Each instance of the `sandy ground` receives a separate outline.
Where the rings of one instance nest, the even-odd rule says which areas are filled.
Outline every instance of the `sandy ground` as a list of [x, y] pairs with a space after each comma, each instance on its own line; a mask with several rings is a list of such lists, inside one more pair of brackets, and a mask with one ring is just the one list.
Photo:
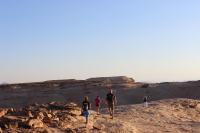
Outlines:
[[[200, 133], [200, 101], [191, 100], [187, 99], [175, 99], [171, 100], [164, 100], [150, 103], [149, 107], [147, 108], [142, 105], [143, 104], [134, 105], [122, 106], [116, 107], [116, 114], [114, 120], [110, 119], [110, 115], [109, 117], [106, 109], [102, 110], [103, 115], [97, 116], [92, 120], [94, 124], [99, 126], [98, 127], [103, 130], [97, 131], [96, 132], [118, 133], [174, 133]], [[90, 132], [94, 132], [96, 131], [87, 131]]]

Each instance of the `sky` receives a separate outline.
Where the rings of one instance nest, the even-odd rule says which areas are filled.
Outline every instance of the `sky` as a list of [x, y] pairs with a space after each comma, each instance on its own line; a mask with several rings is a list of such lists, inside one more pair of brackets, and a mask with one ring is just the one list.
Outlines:
[[0, 83], [32, 82], [59, 79], [86, 79], [91, 77], [112, 76], [116, 76], [125, 75], [133, 78], [137, 81], [153, 82], [176, 81], [200, 80], [200, 13], [200, 0], [0, 0]]

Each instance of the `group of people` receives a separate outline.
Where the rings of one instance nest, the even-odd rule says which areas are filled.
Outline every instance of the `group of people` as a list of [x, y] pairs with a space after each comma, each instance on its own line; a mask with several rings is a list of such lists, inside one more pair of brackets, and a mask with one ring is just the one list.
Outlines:
[[[109, 89], [109, 91], [107, 95], [106, 96], [105, 102], [104, 100], [99, 97], [101, 96], [97, 96], [94, 101], [95, 101], [95, 104], [98, 115], [100, 114], [100, 108], [102, 103], [106, 103], [106, 104], [108, 107], [109, 113], [111, 117], [112, 120], [114, 117], [114, 110], [116, 103], [117, 105], [117, 101], [116, 94], [115, 96], [112, 89]], [[88, 124], [88, 119], [90, 114], [89, 110], [91, 109], [91, 104], [88, 97], [86, 96], [85, 96], [83, 101], [82, 104], [82, 114], [86, 119], [86, 124]], [[146, 96], [143, 98], [144, 106], [144, 107], [148, 107], [148, 98], [150, 97]]]
[[[114, 118], [114, 108], [117, 103], [117, 100], [115, 95], [114, 94], [112, 89], [109, 89], [109, 92], [106, 96], [105, 102], [108, 107], [109, 111], [109, 113], [112, 119]], [[91, 104], [88, 97], [86, 96], [85, 96], [83, 101], [82, 104], [82, 114], [86, 119], [86, 124], [88, 123], [88, 119], [90, 114], [89, 110], [91, 109]], [[100, 108], [102, 103], [104, 103], [104, 100], [100, 98], [102, 97], [98, 96], [95, 99], [95, 104], [98, 115], [100, 114]]]

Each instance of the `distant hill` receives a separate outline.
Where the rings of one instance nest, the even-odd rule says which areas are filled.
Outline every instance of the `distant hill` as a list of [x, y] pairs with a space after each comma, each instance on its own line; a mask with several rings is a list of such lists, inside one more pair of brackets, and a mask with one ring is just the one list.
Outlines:
[[41, 82], [31, 83], [7, 84], [0, 86], [0, 107], [21, 107], [35, 103], [47, 103], [52, 101], [69, 102], [81, 103], [84, 96], [89, 96], [91, 102], [94, 104], [94, 100], [96, 96], [101, 96], [99, 97], [105, 98], [109, 87], [113, 88], [118, 100], [118, 105], [125, 105], [130, 104], [141, 103], [144, 96], [149, 96], [151, 101], [154, 101], [164, 99], [179, 98], [183, 98], [200, 99], [200, 81], [179, 82], [155, 83], [141, 83], [137, 82], [133, 79], [125, 76], [118, 76], [116, 77], [106, 77], [92, 78], [84, 80], [77, 80], [73, 79], [65, 80], [54, 80]]

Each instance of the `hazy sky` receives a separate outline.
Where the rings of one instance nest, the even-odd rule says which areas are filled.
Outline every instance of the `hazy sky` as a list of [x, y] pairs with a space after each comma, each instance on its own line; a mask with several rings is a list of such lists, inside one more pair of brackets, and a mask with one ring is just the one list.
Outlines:
[[0, 0], [0, 82], [19, 82], [40, 81], [52, 79], [63, 79], [72, 78], [83, 79], [91, 77], [105, 76], [126, 75], [134, 78], [138, 81], [148, 81], [153, 82], [195, 80], [200, 79], [200, 0]]

